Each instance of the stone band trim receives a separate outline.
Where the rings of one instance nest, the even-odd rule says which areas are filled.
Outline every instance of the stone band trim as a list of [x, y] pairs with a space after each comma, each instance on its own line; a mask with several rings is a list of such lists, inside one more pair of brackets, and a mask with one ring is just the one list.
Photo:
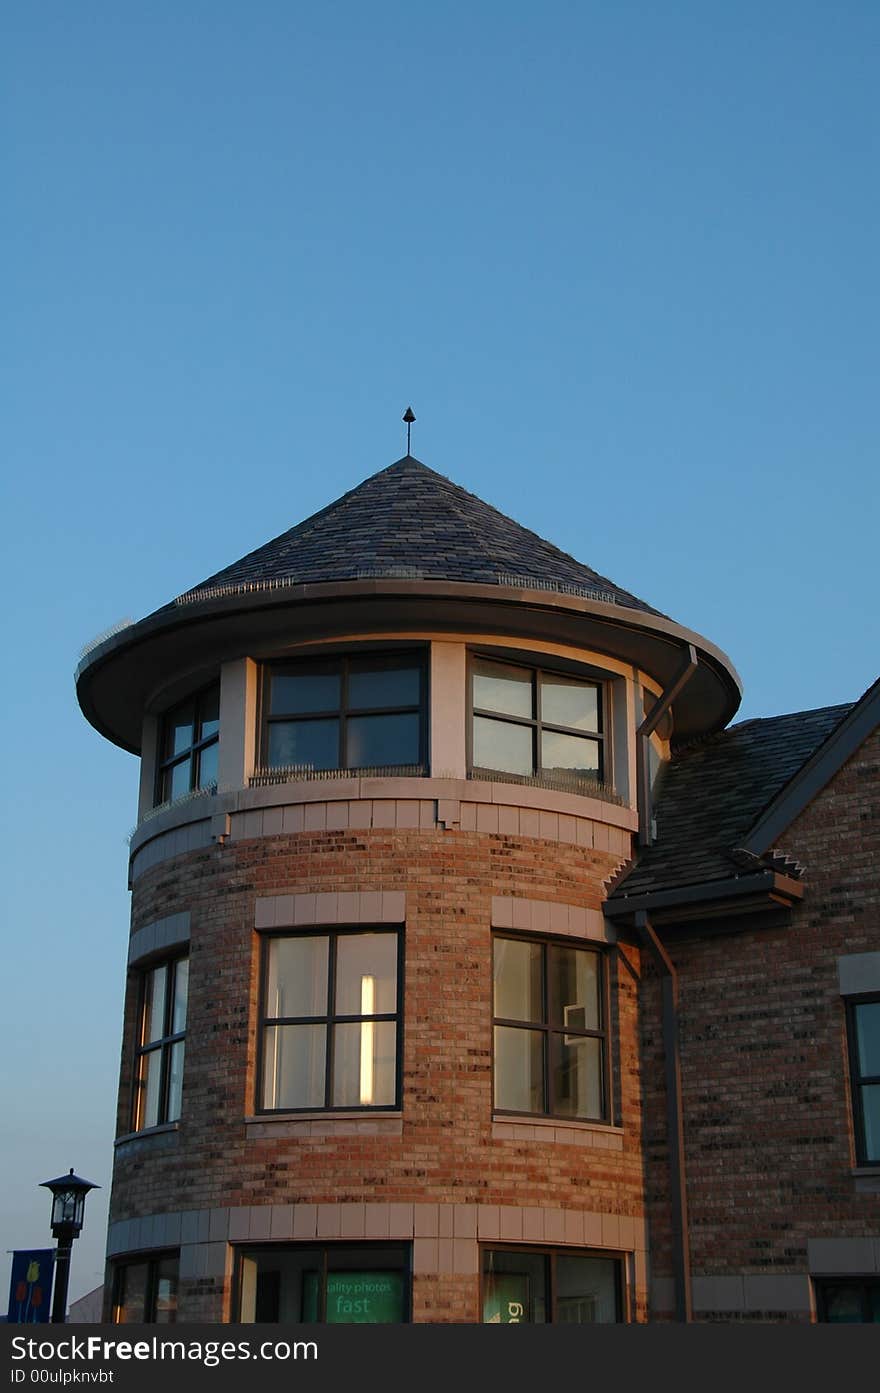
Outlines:
[[869, 952], [838, 957], [837, 964], [840, 995], [846, 996], [880, 992], [880, 952]]
[[[739, 1274], [720, 1276], [695, 1276], [692, 1281], [692, 1302], [695, 1313], [733, 1314], [738, 1313], [780, 1312], [811, 1315], [813, 1310], [811, 1283], [806, 1274]], [[674, 1279], [664, 1277], [651, 1280], [651, 1313], [670, 1313], [675, 1309]]]
[[596, 1149], [604, 1149], [623, 1152], [623, 1129], [607, 1125], [573, 1121], [566, 1124], [557, 1119], [514, 1119], [495, 1115], [491, 1131], [493, 1140], [511, 1142], [527, 1141], [541, 1143], [565, 1144]]
[[413, 1241], [413, 1275], [444, 1273], [478, 1275], [480, 1242], [526, 1243], [599, 1249], [632, 1256], [636, 1291], [645, 1291], [647, 1275], [647, 1225], [642, 1219], [594, 1212], [470, 1204], [368, 1203], [304, 1204], [249, 1206], [172, 1213], [114, 1222], [109, 1228], [107, 1255], [110, 1260], [148, 1250], [180, 1248], [182, 1279], [227, 1275], [233, 1258], [230, 1244], [241, 1243], [384, 1240]]
[[880, 1237], [866, 1236], [859, 1238], [820, 1238], [808, 1240], [807, 1249], [809, 1271], [813, 1275], [831, 1276], [844, 1275], [880, 1275]]
[[576, 937], [605, 943], [616, 941], [616, 932], [607, 922], [601, 911], [563, 903], [508, 896], [493, 896], [491, 902], [491, 923], [493, 928]]
[[590, 797], [521, 785], [444, 778], [368, 777], [275, 785], [194, 797], [144, 820], [131, 838], [130, 882], [166, 859], [230, 840], [328, 830], [365, 829], [433, 830], [439, 828], [537, 838], [606, 852], [625, 860], [632, 854], [632, 834], [637, 826], [637, 814], [630, 808]]
[[365, 1136], [403, 1136], [402, 1114], [396, 1113], [386, 1113], [367, 1117], [362, 1113], [346, 1115], [330, 1114], [306, 1116], [299, 1114], [277, 1115], [263, 1115], [245, 1118], [246, 1139], [250, 1140], [257, 1139], [293, 1139], [307, 1137]]
[[128, 966], [133, 967], [153, 955], [188, 943], [190, 939], [190, 911], [183, 911], [151, 922], [131, 934], [129, 945]]
[[405, 892], [399, 891], [294, 893], [258, 898], [255, 905], [255, 930], [265, 930], [277, 928], [341, 924], [401, 924], [405, 922], [406, 901]]

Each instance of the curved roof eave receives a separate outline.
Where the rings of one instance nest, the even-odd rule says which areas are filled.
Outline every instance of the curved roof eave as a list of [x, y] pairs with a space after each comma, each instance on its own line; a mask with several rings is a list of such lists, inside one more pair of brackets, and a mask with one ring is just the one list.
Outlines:
[[125, 750], [139, 754], [143, 715], [157, 695], [180, 677], [194, 684], [201, 672], [208, 677], [221, 661], [240, 656], [264, 657], [296, 643], [360, 630], [418, 632], [465, 630], [555, 641], [608, 654], [643, 670], [665, 687], [680, 667], [682, 646], [694, 644], [699, 667], [674, 704], [676, 736], [686, 740], [724, 727], [735, 713], [742, 697], [741, 680], [726, 655], [707, 640], [661, 615], [566, 593], [458, 581], [373, 579], [286, 585], [190, 600], [163, 608], [100, 642], [81, 659], [75, 674], [77, 696], [84, 715], [99, 732]]

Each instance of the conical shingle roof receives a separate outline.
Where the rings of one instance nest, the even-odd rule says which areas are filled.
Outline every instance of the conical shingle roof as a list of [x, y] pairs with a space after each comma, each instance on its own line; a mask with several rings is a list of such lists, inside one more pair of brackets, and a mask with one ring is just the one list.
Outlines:
[[203, 593], [291, 583], [302, 584], [387, 577], [416, 580], [440, 580], [570, 591], [650, 614], [660, 613], [638, 598], [409, 455], [369, 478], [328, 506], [188, 591], [186, 599], [198, 599]]

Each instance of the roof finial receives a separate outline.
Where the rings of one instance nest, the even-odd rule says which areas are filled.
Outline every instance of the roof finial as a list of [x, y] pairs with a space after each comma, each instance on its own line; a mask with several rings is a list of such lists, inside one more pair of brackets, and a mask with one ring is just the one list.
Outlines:
[[408, 406], [402, 420], [407, 426], [407, 456], [410, 455], [411, 426], [416, 419], [411, 407], [412, 406]]

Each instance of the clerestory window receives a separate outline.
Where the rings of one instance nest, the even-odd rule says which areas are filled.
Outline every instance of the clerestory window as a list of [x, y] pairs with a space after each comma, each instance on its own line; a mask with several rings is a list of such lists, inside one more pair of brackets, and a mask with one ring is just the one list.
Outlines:
[[220, 689], [217, 683], [169, 710], [162, 719], [156, 790], [156, 804], [172, 801], [191, 792], [216, 788], [218, 774]]
[[262, 764], [266, 770], [285, 770], [306, 775], [322, 771], [382, 769], [399, 773], [426, 774], [427, 754], [426, 677], [423, 654], [411, 653], [345, 655], [327, 659], [272, 664], [264, 672]]
[[604, 748], [603, 693], [602, 685], [554, 671], [500, 662], [480, 656], [473, 658], [471, 669], [472, 731], [471, 769], [474, 774], [489, 776], [505, 773], [518, 777], [542, 776], [566, 784], [601, 783], [605, 776], [606, 760]]

